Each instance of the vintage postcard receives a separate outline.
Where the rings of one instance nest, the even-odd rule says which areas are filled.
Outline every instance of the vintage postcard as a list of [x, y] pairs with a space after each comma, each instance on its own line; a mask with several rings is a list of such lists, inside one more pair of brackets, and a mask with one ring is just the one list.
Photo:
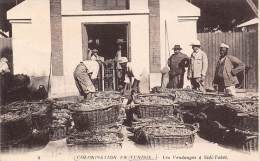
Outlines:
[[0, 0], [0, 87], [1, 161], [103, 161], [213, 161], [259, 161], [259, 99], [258, 95], [259, 85], [259, 78], [258, 62], [259, 58], [258, 33], [258, 0]]

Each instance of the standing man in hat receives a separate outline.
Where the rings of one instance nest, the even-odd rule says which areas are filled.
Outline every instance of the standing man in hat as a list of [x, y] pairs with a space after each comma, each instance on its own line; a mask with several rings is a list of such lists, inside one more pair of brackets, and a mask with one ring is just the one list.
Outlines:
[[189, 61], [189, 59], [187, 55], [182, 53], [181, 50], [183, 49], [179, 46], [181, 45], [175, 45], [173, 49], [172, 49], [174, 52], [170, 57], [168, 60], [168, 66], [170, 67], [169, 76], [169, 82], [167, 86], [167, 88], [183, 88], [184, 80], [185, 67], [188, 67]]
[[88, 99], [91, 98], [91, 94], [95, 92], [96, 91], [95, 86], [94, 86], [92, 81], [96, 79], [99, 71], [100, 66], [97, 60], [86, 60], [82, 62], [80, 62], [77, 66], [74, 72], [74, 77], [76, 85], [79, 91], [80, 95], [84, 96], [84, 99]]
[[128, 60], [126, 57], [121, 57], [118, 61], [122, 69], [124, 77], [124, 81], [125, 85], [124, 86], [123, 93], [126, 93], [127, 89], [127, 88], [130, 84], [131, 93], [139, 93], [139, 85], [141, 77], [141, 75], [135, 67], [134, 69], [130, 61], [129, 63]]
[[215, 74], [213, 82], [213, 87], [220, 92], [225, 92], [225, 94], [233, 96], [236, 94], [235, 87], [235, 85], [239, 83], [236, 75], [240, 72], [244, 70], [245, 70], [245, 64], [237, 58], [233, 56], [229, 55], [228, 54], [227, 56], [229, 47], [227, 44], [221, 43], [220, 48], [220, 57], [217, 63]]
[[188, 70], [188, 76], [187, 76], [191, 83], [192, 87], [192, 89], [201, 90], [199, 91], [205, 92], [205, 78], [208, 66], [208, 59], [206, 53], [200, 49], [200, 42], [201, 41], [197, 40], [192, 43], [192, 45], [193, 53], [191, 54], [190, 63]]

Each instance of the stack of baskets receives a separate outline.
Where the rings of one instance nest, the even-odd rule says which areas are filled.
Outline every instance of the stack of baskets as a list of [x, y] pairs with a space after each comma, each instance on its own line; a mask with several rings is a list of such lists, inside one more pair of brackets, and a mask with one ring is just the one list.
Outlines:
[[135, 106], [129, 110], [132, 114], [132, 126], [128, 130], [134, 133], [133, 139], [136, 143], [148, 145], [152, 147], [157, 147], [176, 148], [185, 147], [187, 148], [192, 146], [194, 142], [196, 131], [197, 133], [197, 128], [192, 125], [188, 124], [184, 124], [182, 118], [178, 114], [178, 110], [175, 109], [179, 107], [174, 101], [175, 97], [171, 94], [162, 93], [160, 94], [154, 94], [138, 95], [134, 100]]
[[51, 123], [49, 136], [52, 141], [66, 138], [72, 125], [72, 119], [71, 114], [69, 109], [68, 109], [70, 105], [75, 104], [71, 102], [61, 101], [55, 101], [57, 102], [53, 102], [52, 109], [52, 123]]
[[31, 146], [46, 145], [49, 140], [49, 128], [51, 121], [51, 103], [46, 101], [38, 102], [29, 102], [23, 101], [25, 102], [15, 102], [6, 106], [2, 108], [1, 121], [1, 148], [7, 145], [10, 147], [18, 145], [25, 145]]
[[119, 125], [115, 125], [117, 124], [111, 125], [112, 124], [105, 126], [104, 125], [101, 129], [100, 127], [95, 129], [90, 130], [80, 131], [76, 129], [74, 129], [68, 137], [66, 141], [67, 141], [67, 145], [71, 146], [76, 145], [83, 145], [89, 147], [114, 147], [112, 148], [118, 147], [122, 147], [123, 137], [122, 133], [121, 132], [122, 127]]
[[259, 124], [258, 117], [258, 101], [253, 100], [249, 100], [245, 101], [246, 100], [243, 100], [239, 101], [234, 101], [230, 104], [226, 104], [226, 107], [231, 109], [235, 111], [235, 115], [231, 115], [230, 119], [227, 125], [231, 130], [230, 135], [226, 140], [230, 141], [231, 144], [237, 147], [246, 151], [254, 151], [258, 150], [258, 141], [259, 129], [258, 122]]
[[224, 99], [215, 100], [215, 104], [212, 108], [208, 108], [208, 109], [204, 111], [207, 119], [200, 123], [200, 131], [202, 135], [213, 141], [221, 143], [230, 145], [246, 151], [253, 151], [258, 149], [258, 131], [259, 133], [258, 124], [258, 100], [247, 98], [225, 98], [231, 102], [227, 103]]
[[134, 134], [134, 141], [139, 144], [143, 144], [147, 145], [151, 147], [178, 148], [187, 148], [192, 147], [195, 139], [195, 135], [198, 129], [196, 126], [188, 124], [184, 124], [181, 120], [176, 119], [176, 117], [153, 117], [155, 118], [144, 119], [140, 119], [140, 121], [132, 125], [133, 129], [131, 130]]
[[31, 144], [40, 145], [46, 145], [49, 141], [49, 131], [51, 123], [52, 107], [50, 102], [44, 101], [46, 102], [28, 102], [26, 103], [30, 104], [32, 114], [33, 136], [31, 140], [30, 139]]
[[[109, 93], [104, 92], [105, 93], [98, 93], [94, 94], [94, 99], [90, 100], [80, 103], [73, 104], [68, 108], [70, 109], [75, 126], [74, 132], [71, 133], [67, 139], [68, 145], [79, 145], [79, 144], [87, 146], [94, 146], [95, 143], [97, 147], [98, 146], [103, 145], [105, 146], [115, 144], [121, 144], [123, 138], [118, 136], [121, 136], [121, 130], [117, 131], [113, 131], [109, 130], [116, 125], [121, 125], [123, 120], [120, 120], [120, 110], [122, 102], [122, 98], [117, 95], [110, 92], [109, 97], [105, 95]], [[107, 140], [110, 136], [111, 140]]]
[[23, 145], [31, 138], [32, 134], [32, 117], [30, 112], [26, 111], [7, 111], [2, 113], [0, 118], [1, 130], [1, 150], [3, 150]]
[[172, 100], [174, 100], [173, 96], [164, 94], [148, 94], [144, 95], [138, 95], [134, 100], [134, 106], [131, 106], [134, 108], [130, 108], [128, 112], [128, 120], [133, 120], [133, 116], [134, 114], [139, 118], [158, 117], [168, 116], [172, 116], [176, 114], [175, 108], [176, 106], [175, 102]]

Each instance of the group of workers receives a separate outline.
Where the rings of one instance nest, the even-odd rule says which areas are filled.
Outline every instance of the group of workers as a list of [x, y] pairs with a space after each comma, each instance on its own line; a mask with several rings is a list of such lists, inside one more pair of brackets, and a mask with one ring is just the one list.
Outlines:
[[[192, 89], [199, 90], [205, 93], [205, 80], [207, 72], [208, 66], [208, 61], [207, 54], [201, 50], [201, 46], [200, 41], [196, 40], [191, 44], [193, 51], [190, 57], [183, 53], [180, 45], [176, 44], [172, 49], [172, 53], [168, 60], [169, 71], [167, 71], [169, 75], [169, 81], [166, 87], [169, 88], [183, 88], [184, 82], [184, 76], [186, 69], [184, 68], [188, 68], [187, 73], [187, 79], [191, 82]], [[235, 95], [236, 93], [235, 86], [239, 83], [237, 78], [237, 74], [245, 70], [245, 64], [237, 58], [228, 54], [229, 45], [221, 42], [219, 50], [220, 55], [216, 67], [214, 77], [212, 84], [216, 91], [223, 92], [228, 95]], [[75, 82], [80, 94], [87, 99], [91, 97], [94, 92], [96, 92], [95, 86], [93, 84], [93, 80], [97, 79], [98, 73], [100, 69], [100, 64], [104, 63], [104, 57], [98, 56], [98, 49], [88, 50], [91, 55], [91, 59], [82, 61], [77, 66], [74, 72], [74, 76]], [[139, 92], [139, 86], [141, 74], [133, 67], [126, 57], [121, 57], [121, 54], [117, 54], [116, 65], [118, 70], [120, 69], [123, 76], [122, 78], [125, 86], [121, 89], [123, 94], [128, 90], [130, 85], [131, 93]], [[5, 81], [4, 76], [8, 73], [10, 73], [10, 70], [8, 66], [8, 60], [3, 56], [0, 61], [0, 67], [1, 97], [6, 95], [5, 85]]]
[[[169, 88], [183, 88], [184, 82], [184, 76], [186, 69], [184, 68], [188, 68], [187, 73], [187, 78], [190, 82], [193, 89], [198, 90], [202, 92], [206, 92], [205, 83], [205, 79], [207, 75], [208, 61], [207, 54], [201, 50], [201, 46], [200, 41], [196, 40], [191, 44], [193, 51], [190, 57], [183, 53], [180, 45], [176, 44], [172, 49], [172, 53], [168, 60], [168, 64], [169, 70], [167, 71], [169, 75], [169, 81], [166, 87]], [[226, 43], [221, 43], [219, 49], [220, 55], [216, 66], [214, 78], [212, 84], [215, 90], [219, 92], [224, 92], [225, 94], [234, 96], [236, 93], [235, 86], [239, 83], [236, 75], [241, 71], [245, 70], [245, 64], [237, 58], [228, 54], [229, 47]], [[76, 68], [74, 74], [75, 81], [81, 95], [87, 98], [92, 93], [96, 91], [96, 90], [92, 82], [92, 80], [97, 78], [99, 67], [100, 57], [96, 54], [98, 50], [94, 50], [92, 55], [91, 60], [86, 60], [80, 63]], [[125, 84], [122, 90], [126, 91], [130, 84], [132, 92], [138, 92], [140, 80], [140, 74], [136, 74], [139, 73], [133, 69], [131, 64], [126, 57], [118, 57], [117, 60], [117, 68], [121, 69], [124, 76], [123, 78]]]
[[[173, 53], [168, 60], [168, 65], [170, 69], [168, 73], [169, 75], [169, 81], [166, 88], [183, 88], [185, 68], [188, 67], [187, 74], [187, 79], [191, 82], [192, 89], [199, 90], [205, 93], [205, 80], [207, 72], [208, 66], [208, 59], [206, 53], [201, 50], [200, 41], [196, 40], [191, 44], [193, 51], [190, 58], [185, 54], [181, 52], [182, 48], [178, 45], [175, 45], [173, 49]], [[219, 92], [223, 92], [227, 95], [232, 95], [233, 97], [236, 93], [235, 86], [239, 83], [237, 78], [237, 74], [245, 70], [245, 64], [237, 58], [231, 55], [228, 55], [229, 46], [225, 43], [221, 43], [219, 49], [220, 55], [216, 66], [214, 78], [212, 84], [215, 90]]]
[[[97, 49], [89, 50], [90, 54], [91, 52], [91, 59], [89, 60], [85, 60], [81, 62], [77, 66], [75, 70], [74, 71], [74, 76], [75, 82], [81, 96], [82, 96], [86, 99], [91, 99], [92, 95], [96, 90], [93, 84], [93, 82], [97, 79], [98, 73], [100, 69], [100, 64], [104, 63], [104, 58], [98, 55], [98, 51]], [[129, 91], [129, 94], [139, 92], [139, 88], [140, 76], [132, 66], [131, 62], [128, 61], [127, 57], [125, 57], [117, 56], [117, 61], [116, 59], [117, 66], [116, 68], [121, 70], [121, 72], [123, 76], [120, 78], [124, 79], [121, 81], [124, 82], [124, 86], [120, 89], [122, 94], [128, 93], [126, 92]]]

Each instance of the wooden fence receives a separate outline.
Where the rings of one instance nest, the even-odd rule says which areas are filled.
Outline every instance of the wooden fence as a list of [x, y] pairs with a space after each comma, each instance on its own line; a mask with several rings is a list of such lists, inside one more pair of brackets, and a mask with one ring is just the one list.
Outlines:
[[242, 61], [246, 64], [244, 65], [251, 67], [248, 72], [248, 78], [246, 78], [244, 84], [245, 84], [245, 88], [252, 89], [258, 89], [258, 36], [257, 32], [234, 32], [230, 33], [198, 33], [198, 38], [201, 42], [201, 44], [202, 50], [206, 52], [208, 56], [209, 65], [208, 70], [206, 81], [207, 86], [211, 86], [214, 75], [216, 64], [218, 60], [219, 56], [219, 46], [222, 42], [227, 44], [230, 46], [229, 50], [229, 54], [237, 57]]
[[12, 43], [12, 39], [10, 38], [0, 38], [0, 59], [3, 56], [7, 58], [9, 61], [9, 63], [8, 64], [12, 72], [13, 66], [13, 58]]

